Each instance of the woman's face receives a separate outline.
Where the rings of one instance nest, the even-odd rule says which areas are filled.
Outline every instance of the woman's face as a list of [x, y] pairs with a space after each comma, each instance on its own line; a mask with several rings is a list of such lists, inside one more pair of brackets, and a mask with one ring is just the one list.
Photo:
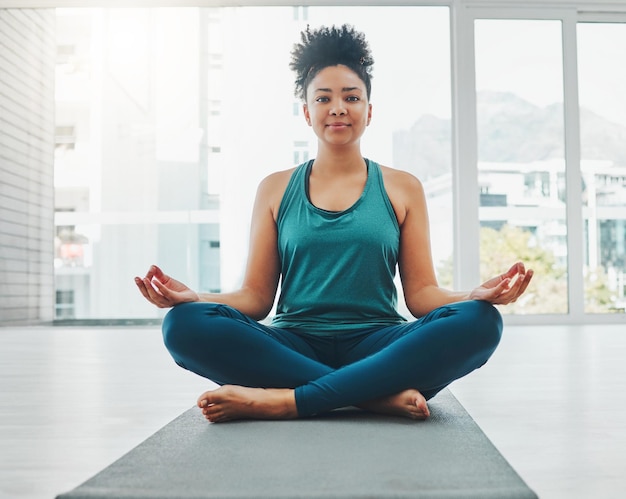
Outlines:
[[321, 141], [334, 145], [343, 145], [358, 142], [371, 120], [371, 105], [368, 101], [365, 84], [355, 72], [343, 65], [324, 67], [307, 86], [307, 100], [304, 106], [305, 119]]

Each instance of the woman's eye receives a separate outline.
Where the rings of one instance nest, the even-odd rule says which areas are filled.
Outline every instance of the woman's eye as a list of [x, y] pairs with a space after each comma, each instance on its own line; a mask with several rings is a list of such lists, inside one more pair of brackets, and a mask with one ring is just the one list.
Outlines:
[[356, 102], [360, 100], [358, 96], [351, 96], [346, 99], [350, 102]]
[[316, 100], [316, 102], [328, 102], [329, 100], [329, 98], [327, 97], [318, 97]]

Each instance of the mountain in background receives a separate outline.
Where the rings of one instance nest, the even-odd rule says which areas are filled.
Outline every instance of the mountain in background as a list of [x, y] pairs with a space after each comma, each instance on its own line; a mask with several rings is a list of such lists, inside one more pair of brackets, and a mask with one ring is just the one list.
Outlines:
[[[542, 107], [536, 106], [511, 93], [488, 91], [482, 91], [477, 94], [478, 140], [479, 159], [483, 162], [507, 162], [526, 163], [564, 157], [563, 116], [563, 103]], [[450, 172], [451, 156], [451, 121], [424, 114], [409, 130], [396, 131], [393, 136], [394, 167], [409, 171], [424, 180]], [[582, 158], [586, 160], [611, 160], [617, 166], [626, 166], [626, 127], [614, 123], [582, 107], [581, 114]]]

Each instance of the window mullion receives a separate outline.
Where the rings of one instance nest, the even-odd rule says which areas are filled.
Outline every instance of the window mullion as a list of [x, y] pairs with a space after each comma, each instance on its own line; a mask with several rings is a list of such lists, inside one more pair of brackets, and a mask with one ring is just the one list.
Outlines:
[[452, 9], [451, 47], [453, 100], [452, 160], [453, 178], [454, 227], [454, 284], [457, 289], [470, 289], [480, 282], [480, 250], [478, 178], [477, 171], [477, 143], [474, 32], [473, 19], [463, 5]]
[[579, 115], [578, 80], [577, 62], [576, 15], [573, 11], [564, 16], [562, 28], [563, 48], [564, 113], [565, 131], [566, 192], [568, 275], [569, 317], [576, 322], [582, 321], [584, 314], [584, 246], [585, 245], [581, 190], [582, 181], [581, 174], [580, 126]]

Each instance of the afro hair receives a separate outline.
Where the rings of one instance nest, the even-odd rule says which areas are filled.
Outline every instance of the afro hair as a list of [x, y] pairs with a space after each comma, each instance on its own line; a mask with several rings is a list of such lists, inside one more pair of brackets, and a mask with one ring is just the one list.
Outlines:
[[352, 26], [344, 24], [340, 27], [321, 27], [312, 31], [308, 26], [306, 30], [301, 33], [301, 43], [295, 44], [291, 54], [290, 68], [296, 73], [295, 88], [295, 95], [306, 101], [306, 89], [311, 80], [323, 69], [330, 66], [345, 65], [357, 74], [365, 84], [368, 98], [370, 97], [373, 60], [368, 44], [363, 33], [356, 31]]

